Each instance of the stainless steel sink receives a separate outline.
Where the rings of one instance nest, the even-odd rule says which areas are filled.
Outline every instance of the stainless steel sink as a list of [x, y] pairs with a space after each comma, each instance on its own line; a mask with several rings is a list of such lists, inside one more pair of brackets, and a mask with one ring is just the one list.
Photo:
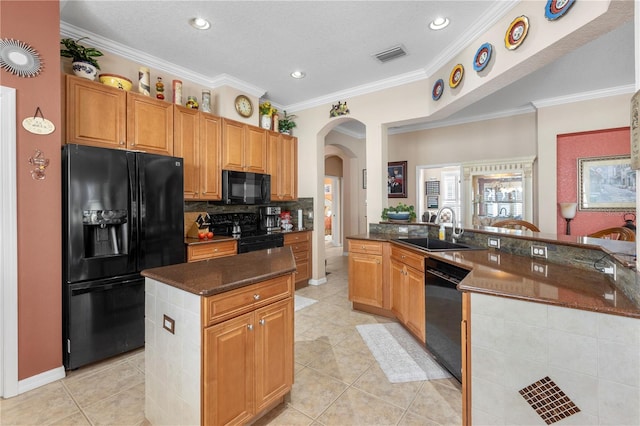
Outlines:
[[396, 241], [415, 246], [424, 250], [435, 252], [438, 251], [450, 251], [473, 250], [483, 250], [487, 248], [472, 246], [465, 244], [435, 239], [431, 239], [424, 237], [426, 238], [405, 238], [393, 239]]

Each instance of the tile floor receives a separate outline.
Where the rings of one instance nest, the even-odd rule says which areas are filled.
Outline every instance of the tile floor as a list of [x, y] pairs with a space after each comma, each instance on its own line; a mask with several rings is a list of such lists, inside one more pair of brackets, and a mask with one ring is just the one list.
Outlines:
[[[461, 389], [459, 383], [452, 379], [394, 384], [389, 383], [355, 328], [359, 324], [390, 321], [385, 318], [353, 311], [347, 299], [347, 257], [341, 256], [342, 248], [332, 248], [328, 246], [326, 267], [328, 281], [325, 285], [307, 287], [296, 291], [300, 295], [319, 300], [314, 304], [295, 313], [295, 384], [286, 402], [258, 421], [258, 425], [461, 425]], [[144, 425], [144, 351], [139, 350], [122, 356], [68, 373], [66, 378], [7, 400], [0, 400], [0, 425]]]

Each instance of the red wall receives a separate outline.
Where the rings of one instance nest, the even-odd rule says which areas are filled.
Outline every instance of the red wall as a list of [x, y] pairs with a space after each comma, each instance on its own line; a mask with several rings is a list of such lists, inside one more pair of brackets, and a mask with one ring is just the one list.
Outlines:
[[[595, 157], [630, 154], [630, 128], [622, 128], [557, 135], [557, 202], [578, 202], [577, 188], [578, 170], [578, 158]], [[571, 235], [586, 235], [601, 229], [616, 226], [622, 226], [624, 222], [624, 212], [590, 212], [578, 210], [575, 218], [571, 222]], [[562, 218], [558, 208], [557, 217], [557, 234], [565, 234], [566, 221]], [[539, 196], [544, 196], [543, 190]]]
[[[18, 251], [18, 376], [21, 380], [62, 366], [61, 325], [61, 96], [59, 1], [11, 1], [1, 0], [0, 5], [0, 37], [23, 41], [38, 52], [44, 65], [43, 70], [38, 76], [31, 78], [19, 77], [0, 69], [0, 85], [16, 89], [17, 177], [17, 187], [18, 221], [17, 225]], [[38, 106], [45, 118], [53, 122], [57, 129], [51, 135], [35, 135], [28, 132], [21, 125], [24, 118], [33, 116]], [[50, 161], [44, 180], [35, 180], [31, 178], [29, 159], [37, 149], [41, 150]]]

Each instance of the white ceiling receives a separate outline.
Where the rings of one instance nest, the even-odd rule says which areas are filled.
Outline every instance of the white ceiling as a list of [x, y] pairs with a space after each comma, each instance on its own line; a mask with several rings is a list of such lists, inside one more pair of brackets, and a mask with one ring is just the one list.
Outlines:
[[[122, 1], [62, 0], [61, 5], [61, 34], [66, 37], [91, 37], [85, 43], [211, 87], [226, 83], [256, 96], [268, 98], [279, 108], [293, 111], [320, 104], [333, 103], [355, 94], [426, 78], [513, 7], [514, 1], [456, 0], [392, 1]], [[627, 23], [508, 86], [438, 122], [412, 123], [403, 130], [428, 127], [533, 109], [532, 103], [597, 91], [601, 93], [630, 90], [634, 83], [633, 14]], [[409, 54], [382, 65], [371, 55], [401, 44]], [[199, 32], [188, 25], [188, 20], [197, 16], [210, 19], [211, 29]], [[437, 16], [446, 16], [452, 21], [448, 28], [435, 32], [428, 28], [429, 22]], [[307, 77], [297, 81], [288, 75], [295, 70], [303, 70]], [[363, 130], [357, 126], [344, 129], [359, 134]], [[546, 2], [540, 1], [542, 14]]]

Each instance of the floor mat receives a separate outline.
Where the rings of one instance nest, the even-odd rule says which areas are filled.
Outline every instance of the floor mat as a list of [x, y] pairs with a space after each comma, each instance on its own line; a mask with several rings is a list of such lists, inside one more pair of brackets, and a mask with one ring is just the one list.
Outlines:
[[438, 364], [420, 343], [413, 338], [400, 324], [394, 323], [385, 324], [369, 324], [355, 326], [376, 359], [379, 365], [391, 383], [396, 383], [437, 379], [452, 377], [450, 373]]
[[294, 311], [298, 311], [311, 305], [317, 302], [317, 300], [312, 299], [297, 295], [294, 295]]

